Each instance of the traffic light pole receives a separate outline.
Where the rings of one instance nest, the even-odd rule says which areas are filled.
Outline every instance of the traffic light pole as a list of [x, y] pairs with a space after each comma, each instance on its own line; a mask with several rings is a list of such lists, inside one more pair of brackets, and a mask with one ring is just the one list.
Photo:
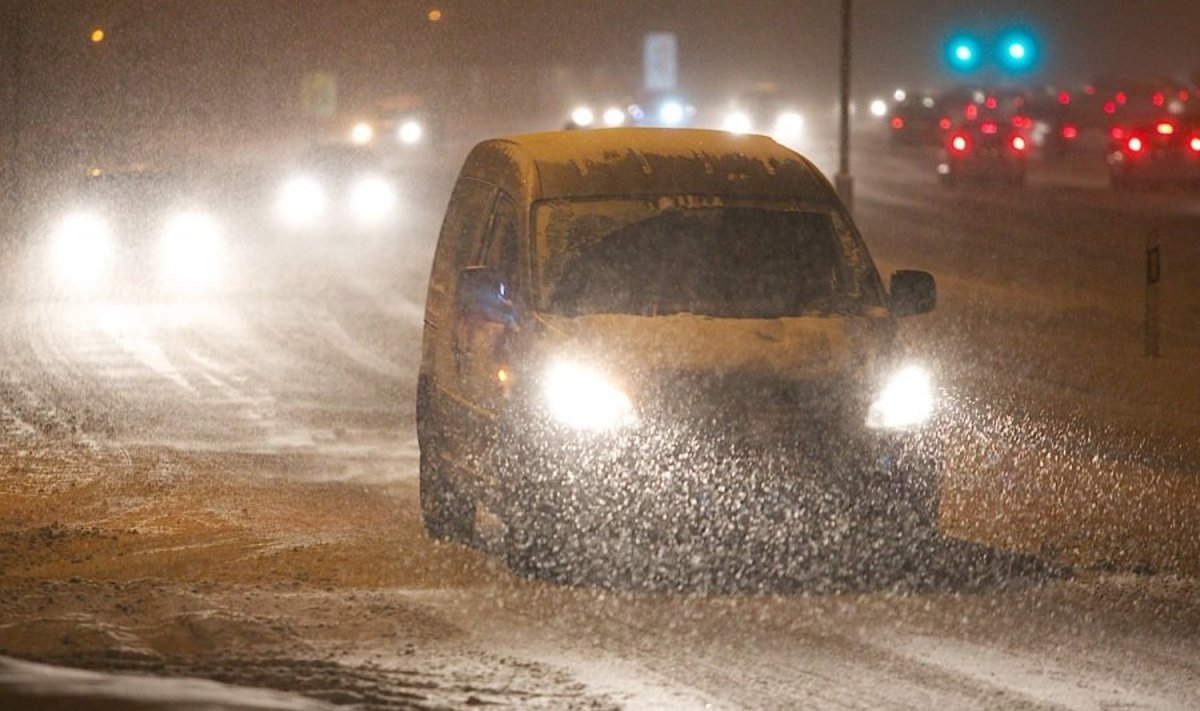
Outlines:
[[853, 212], [853, 179], [850, 173], [850, 80], [851, 58], [851, 30], [852, 0], [841, 0], [841, 41], [840, 84], [839, 160], [839, 168], [835, 178], [835, 186], [838, 194], [847, 209]]

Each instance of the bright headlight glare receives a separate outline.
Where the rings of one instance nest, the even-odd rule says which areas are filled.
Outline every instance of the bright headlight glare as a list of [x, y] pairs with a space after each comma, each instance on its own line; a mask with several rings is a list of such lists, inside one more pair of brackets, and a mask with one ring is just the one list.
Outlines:
[[108, 221], [98, 214], [82, 212], [67, 215], [55, 228], [52, 237], [52, 247], [56, 273], [60, 285], [70, 289], [86, 291], [98, 287], [106, 276], [113, 248], [113, 235]]
[[223, 276], [224, 247], [217, 222], [209, 215], [198, 212], [182, 212], [169, 219], [163, 232], [161, 246], [161, 277], [164, 287], [173, 291], [191, 292], [214, 286]]
[[367, 226], [378, 225], [389, 217], [394, 210], [396, 197], [392, 188], [384, 178], [376, 176], [370, 176], [359, 179], [352, 187], [349, 197], [349, 208], [352, 216], [360, 225]]
[[320, 183], [314, 178], [307, 176], [296, 176], [286, 181], [282, 186], [276, 206], [276, 213], [280, 220], [293, 227], [301, 227], [311, 225], [324, 215], [326, 208], [326, 195]]
[[781, 114], [777, 117], [773, 130], [773, 137], [778, 141], [782, 143], [788, 143], [797, 140], [802, 134], [804, 127], [804, 117], [798, 113], [789, 111]]
[[920, 425], [929, 419], [934, 409], [934, 392], [931, 378], [928, 372], [919, 366], [908, 366], [893, 374], [871, 406], [867, 418], [867, 426], [876, 429], [900, 429]]
[[726, 115], [722, 122], [721, 130], [736, 134], [745, 134], [751, 132], [752, 128], [752, 122], [750, 118], [746, 113], [739, 111], [735, 111]]
[[551, 417], [560, 423], [575, 429], [593, 431], [609, 430], [631, 423], [636, 419], [630, 399], [601, 374], [586, 366], [573, 363], [557, 363], [550, 368], [545, 377], [544, 392]]
[[617, 107], [608, 107], [603, 114], [603, 120], [605, 125], [609, 127], [617, 127], [622, 125], [625, 121], [625, 112], [621, 109]]
[[421, 124], [415, 120], [408, 120], [401, 124], [397, 132], [397, 137], [400, 142], [406, 145], [415, 145], [421, 141], [423, 134], [423, 129]]
[[581, 106], [574, 109], [571, 114], [571, 119], [574, 124], [581, 127], [587, 127], [591, 126], [595, 119], [593, 111], [589, 107]]
[[667, 101], [660, 106], [659, 113], [659, 119], [664, 124], [671, 127], [680, 125], [685, 117], [685, 109], [683, 105], [676, 101]]

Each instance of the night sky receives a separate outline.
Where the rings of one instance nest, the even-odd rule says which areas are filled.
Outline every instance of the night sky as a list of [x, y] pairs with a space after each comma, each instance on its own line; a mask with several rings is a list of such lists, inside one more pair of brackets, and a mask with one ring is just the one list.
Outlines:
[[[306, 71], [329, 70], [338, 76], [339, 109], [360, 112], [382, 96], [409, 92], [439, 103], [449, 111], [493, 114], [502, 130], [520, 118], [561, 109], [563, 86], [576, 85], [582, 98], [589, 93], [630, 94], [640, 87], [642, 37], [648, 31], [673, 31], [679, 36], [681, 88], [702, 101], [721, 100], [748, 86], [768, 81], [817, 101], [832, 101], [837, 88], [838, 0], [782, 2], [731, 2], [727, 0], [452, 0], [420, 2], [397, 0], [77, 0], [6, 0], [4, 94], [11, 99], [14, 67], [20, 64], [25, 125], [80, 142], [149, 126], [165, 132], [199, 127], [234, 138], [257, 135], [297, 114], [300, 79]], [[960, 80], [945, 69], [942, 53], [947, 37], [956, 30], [971, 30], [986, 40], [1012, 24], [1028, 27], [1041, 39], [1041, 63], [1025, 80], [1078, 84], [1106, 74], [1190, 76], [1200, 70], [1200, 3], [1195, 0], [856, 0], [855, 85], [859, 98], [888, 94], [896, 87], [935, 88]], [[86, 36], [94, 26], [107, 28], [105, 43], [92, 47]], [[21, 62], [14, 62], [17, 17], [22, 28]], [[435, 6], [444, 13], [438, 23], [425, 18]]]

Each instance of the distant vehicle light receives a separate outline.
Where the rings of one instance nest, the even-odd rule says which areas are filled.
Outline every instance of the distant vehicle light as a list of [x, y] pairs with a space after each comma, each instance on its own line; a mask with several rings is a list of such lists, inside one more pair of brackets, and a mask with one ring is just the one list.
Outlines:
[[1112, 139], [1117, 140], [1124, 138], [1125, 132], [1122, 127], [1113, 127], [1110, 131], [1110, 135]]
[[980, 132], [987, 135], [993, 135], [998, 133], [998, 125], [994, 122], [988, 121], [980, 124]]
[[175, 292], [192, 293], [209, 289], [217, 285], [223, 276], [224, 246], [219, 225], [209, 214], [198, 212], [183, 212], [170, 218], [165, 227], [160, 245], [160, 281], [164, 289]]
[[896, 130], [900, 130], [903, 129], [905, 124], [903, 118], [896, 116], [891, 119], [890, 124], [891, 127]]
[[1125, 105], [1127, 102], [1127, 96], [1125, 92], [1120, 92], [1120, 91], [1115, 94], [1114, 98], [1116, 105]]
[[873, 116], [878, 117], [884, 117], [887, 113], [888, 110], [887, 103], [881, 99], [874, 99], [870, 105], [870, 111]]
[[1061, 127], [1060, 133], [1062, 138], [1068, 140], [1075, 140], [1078, 136], [1078, 130], [1076, 126], [1070, 124], [1066, 124]]
[[78, 212], [67, 215], [55, 228], [51, 236], [52, 255], [57, 280], [60, 286], [74, 292], [87, 292], [95, 290], [102, 284], [108, 273], [109, 263], [114, 248], [111, 224], [103, 217], [92, 212]]
[[375, 136], [375, 130], [373, 126], [366, 122], [359, 122], [352, 127], [350, 134], [350, 139], [353, 144], [358, 145], [365, 145], [371, 142]]
[[1138, 136], [1134, 136], [1129, 138], [1126, 144], [1127, 149], [1132, 153], [1140, 153], [1144, 147], [1143, 141]]
[[964, 113], [965, 117], [968, 121], [973, 121], [977, 119], [978, 115], [978, 109], [977, 105], [972, 103], [967, 105], [964, 109]]
[[998, 105], [998, 102], [996, 98], [992, 96], [985, 97], [984, 105], [986, 109], [992, 110], [996, 109]]
[[735, 111], [726, 115], [723, 120], [721, 126], [722, 130], [736, 134], [745, 134], [751, 132], [753, 128], [751, 119], [745, 112]]
[[369, 176], [360, 179], [353, 184], [349, 196], [349, 208], [351, 216], [360, 226], [367, 227], [376, 226], [385, 221], [393, 212], [395, 208], [396, 196], [390, 184], [380, 176]]
[[415, 120], [410, 119], [402, 123], [397, 131], [397, 137], [400, 142], [405, 145], [415, 145], [421, 142], [424, 133], [422, 124]]
[[574, 109], [571, 114], [571, 120], [576, 126], [583, 127], [589, 127], [593, 124], [595, 119], [593, 111], [588, 106], [579, 106]]
[[804, 116], [794, 111], [783, 111], [776, 119], [772, 134], [776, 141], [786, 145], [794, 144], [803, 134], [805, 123]]
[[958, 153], [965, 153], [969, 147], [969, 141], [965, 135], [961, 134], [958, 134], [952, 137], [949, 144], [952, 150]]
[[543, 391], [550, 415], [561, 424], [577, 430], [596, 431], [610, 430], [631, 423], [636, 419], [632, 403], [626, 394], [612, 384], [600, 373], [584, 365], [567, 362], [560, 362], [551, 366], [545, 375]]
[[907, 99], [907, 95], [905, 90], [899, 88], [894, 91], [893, 95], [893, 99], [897, 102], [903, 102]]
[[327, 211], [327, 197], [320, 183], [314, 178], [307, 176], [296, 176], [287, 180], [282, 187], [275, 208], [276, 216], [284, 223], [293, 227], [302, 227], [309, 226], [318, 221]]
[[1200, 136], [1195, 136], [1190, 139], [1189, 146], [1193, 152], [1200, 153]]
[[677, 101], [667, 101], [660, 106], [659, 114], [659, 118], [662, 123], [668, 126], [677, 126], [681, 124], [685, 116], [685, 110], [682, 104]]
[[933, 98], [929, 97], [924, 97], [921, 102], [923, 107], [928, 108], [933, 108], [936, 102]]
[[1116, 104], [1111, 101], [1106, 101], [1103, 106], [1103, 111], [1107, 114], [1114, 114], [1116, 110]]
[[1165, 96], [1163, 92], [1159, 91], [1152, 94], [1152, 104], [1157, 107], [1162, 107], [1165, 103]]
[[931, 417], [935, 408], [935, 397], [932, 379], [927, 371], [919, 366], [913, 365], [901, 369], [890, 377], [870, 407], [867, 416], [867, 426], [873, 429], [901, 429], [922, 424]]
[[1156, 132], [1160, 135], [1166, 136], [1171, 135], [1175, 132], [1175, 128], [1173, 124], [1166, 122], [1161, 122], [1156, 125]]
[[1024, 152], [1027, 147], [1027, 142], [1022, 136], [1019, 135], [1011, 137], [1010, 141], [1010, 146], [1017, 152]]
[[949, 130], [951, 126], [951, 120], [947, 117], [943, 117], [939, 119], [938, 125], [941, 130]]
[[1059, 93], [1057, 99], [1059, 104], [1066, 105], [1070, 104], [1071, 100], [1070, 94], [1064, 91]]
[[621, 109], [617, 107], [610, 107], [605, 110], [602, 117], [604, 124], [608, 127], [617, 127], [623, 125], [625, 121], [625, 112]]

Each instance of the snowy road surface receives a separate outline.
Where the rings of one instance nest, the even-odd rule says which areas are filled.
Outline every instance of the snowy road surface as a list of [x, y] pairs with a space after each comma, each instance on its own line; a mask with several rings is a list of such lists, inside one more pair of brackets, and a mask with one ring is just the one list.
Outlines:
[[[889, 267], [929, 268], [938, 276], [942, 304], [934, 315], [905, 324], [905, 338], [941, 372], [953, 442], [942, 516], [944, 543], [900, 551], [852, 585], [834, 576], [736, 589], [603, 590], [526, 581], [480, 553], [427, 540], [419, 526], [412, 402], [424, 277], [438, 206], [414, 218], [408, 243], [390, 253], [315, 259], [307, 281], [275, 295], [158, 304], [8, 301], [0, 310], [0, 655], [113, 673], [101, 676], [0, 659], [0, 708], [90, 708], [456, 708], [481, 705], [531, 708], [1200, 708], [1200, 286], [1200, 197], [1184, 194], [1115, 196], [1086, 180], [1058, 181], [1052, 165], [1033, 175], [1028, 191], [938, 190], [920, 156], [899, 152], [864, 165], [856, 217], [877, 258]], [[1149, 228], [1160, 227], [1167, 257], [1163, 359], [1140, 356], [1141, 245]]]

